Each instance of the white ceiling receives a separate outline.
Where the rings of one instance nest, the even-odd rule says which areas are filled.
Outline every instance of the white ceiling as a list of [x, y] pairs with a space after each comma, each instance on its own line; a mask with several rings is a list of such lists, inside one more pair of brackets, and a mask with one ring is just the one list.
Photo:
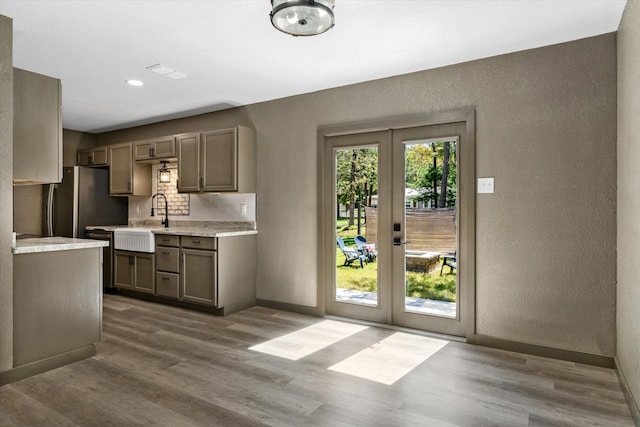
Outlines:
[[[269, 20], [270, 0], [121, 1], [91, 0], [1, 0], [0, 14], [14, 18], [14, 66], [62, 79], [65, 128], [96, 133], [264, 101], [553, 44], [616, 31], [627, 0], [335, 0], [336, 26], [323, 35], [311, 37], [292, 37], [275, 30]], [[172, 80], [145, 69], [159, 63], [190, 75], [184, 80]], [[142, 87], [132, 87], [124, 82], [128, 79], [140, 79], [146, 84]]]

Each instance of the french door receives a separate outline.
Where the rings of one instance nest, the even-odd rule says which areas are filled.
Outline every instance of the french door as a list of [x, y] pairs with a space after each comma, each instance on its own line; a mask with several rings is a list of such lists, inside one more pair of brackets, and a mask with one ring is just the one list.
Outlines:
[[383, 129], [378, 131], [325, 136], [324, 156], [325, 160], [323, 218], [325, 311], [330, 314], [465, 337], [474, 333], [474, 183], [473, 114], [450, 116], [448, 121], [409, 127]]

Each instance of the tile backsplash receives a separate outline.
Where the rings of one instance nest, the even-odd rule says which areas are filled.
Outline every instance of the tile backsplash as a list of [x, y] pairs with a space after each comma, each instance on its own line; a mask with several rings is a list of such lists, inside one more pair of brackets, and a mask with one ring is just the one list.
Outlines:
[[[170, 210], [169, 218], [193, 221], [223, 221], [256, 222], [256, 195], [253, 193], [245, 194], [190, 194], [190, 211], [189, 215], [183, 216], [172, 215]], [[151, 209], [151, 197], [129, 196], [129, 219], [153, 219], [150, 215]]]
[[[202, 221], [256, 222], [256, 193], [191, 193], [188, 194], [189, 208], [188, 215], [173, 215], [170, 206], [168, 218], [177, 220]], [[129, 220], [151, 219], [151, 197], [137, 196], [129, 196]], [[161, 165], [154, 165], [152, 170], [153, 178], [157, 177], [157, 171]], [[158, 191], [157, 181], [153, 179], [153, 195]], [[160, 200], [159, 208], [164, 208], [163, 200], [156, 197], [156, 201]], [[173, 164], [167, 166], [172, 169]]]
[[[178, 175], [176, 167], [168, 167], [170, 174], [170, 182], [164, 183], [160, 181], [160, 170], [156, 171], [154, 175], [156, 178], [157, 192], [163, 193], [167, 198], [169, 215], [182, 216], [189, 216], [190, 212], [190, 194], [178, 193], [177, 186], [177, 181]], [[157, 208], [158, 215], [164, 215], [164, 205], [160, 199], [160, 203]]]

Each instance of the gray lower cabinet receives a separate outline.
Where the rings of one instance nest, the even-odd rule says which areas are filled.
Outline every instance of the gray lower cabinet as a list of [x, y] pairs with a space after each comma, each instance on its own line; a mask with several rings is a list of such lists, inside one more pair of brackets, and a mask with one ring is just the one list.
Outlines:
[[255, 305], [256, 235], [249, 235], [219, 238], [191, 236], [163, 235], [156, 235], [155, 259], [156, 263], [156, 295], [221, 310], [223, 315]]
[[155, 253], [156, 265], [156, 295], [169, 298], [179, 299], [180, 295], [180, 287], [179, 283], [180, 261], [179, 237], [168, 235], [156, 235], [155, 241], [156, 241]]
[[135, 290], [135, 291], [155, 294], [155, 262], [154, 255], [149, 253], [116, 250], [114, 255], [115, 261], [114, 286], [118, 288]]
[[155, 293], [160, 296], [173, 298], [188, 302], [207, 305], [215, 307], [217, 302], [216, 271], [217, 267], [215, 245], [215, 238], [186, 236], [162, 235], [156, 237], [156, 281], [158, 285]]
[[216, 255], [216, 251], [181, 248], [182, 262], [182, 267], [180, 285], [181, 300], [185, 301], [208, 305], [217, 306]]

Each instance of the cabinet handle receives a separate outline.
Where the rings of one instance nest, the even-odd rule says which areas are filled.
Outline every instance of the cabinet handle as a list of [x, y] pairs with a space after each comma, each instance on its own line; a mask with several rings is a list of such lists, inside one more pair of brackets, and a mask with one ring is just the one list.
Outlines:
[[203, 177], [200, 177], [200, 187], [199, 185], [200, 189], [204, 187], [204, 181]]
[[161, 252], [162, 255], [170, 255], [170, 253], [168, 252]]
[[170, 280], [170, 279], [166, 277], [162, 277], [161, 280], [166, 281]]
[[92, 165], [94, 162], [94, 153], [91, 153], [90, 157], [89, 155], [89, 165]]
[[129, 265], [134, 265], [134, 258], [133, 256], [129, 256]]
[[202, 242], [197, 240], [192, 240], [192, 243], [195, 244], [199, 244]]

